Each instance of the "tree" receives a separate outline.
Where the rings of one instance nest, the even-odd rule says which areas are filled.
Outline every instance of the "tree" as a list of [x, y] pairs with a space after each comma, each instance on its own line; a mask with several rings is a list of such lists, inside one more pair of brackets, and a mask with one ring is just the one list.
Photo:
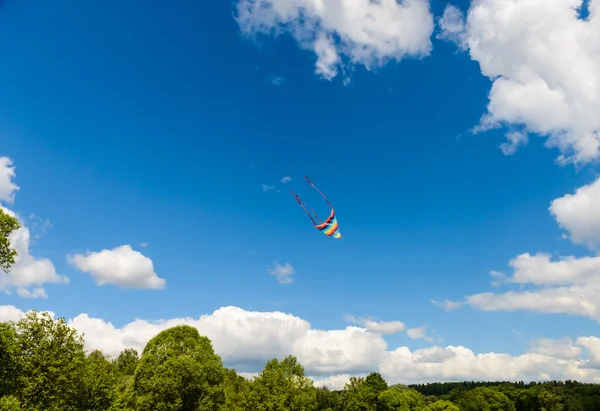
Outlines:
[[365, 386], [372, 390], [377, 395], [388, 388], [388, 385], [379, 372], [371, 372], [365, 379]]
[[242, 411], [252, 409], [257, 409], [257, 397], [253, 395], [251, 382], [237, 373], [234, 369], [226, 369], [223, 386], [225, 395], [225, 401], [222, 407], [221, 411]]
[[185, 325], [179, 325], [160, 332], [147, 343], [135, 372], [132, 383], [124, 394], [125, 404], [133, 410], [140, 411], [210, 411], [219, 409], [225, 400], [222, 384], [224, 379], [224, 369], [220, 358], [214, 351], [209, 339], [199, 334], [196, 328]]
[[115, 386], [117, 379], [117, 374], [115, 366], [98, 350], [93, 350], [86, 359], [83, 377], [80, 386], [80, 392], [78, 396], [79, 405], [77, 409], [88, 411], [102, 411], [106, 410], [112, 405], [115, 395]]
[[340, 397], [339, 392], [329, 390], [327, 387], [320, 387], [316, 389], [317, 409], [325, 411], [331, 411], [340, 409]]
[[63, 411], [78, 410], [77, 403], [78, 389], [84, 369], [85, 359], [84, 345], [82, 337], [61, 318], [55, 322], [47, 312], [39, 313], [30, 310], [15, 326], [17, 351], [18, 355], [16, 378], [17, 378], [17, 397], [23, 409], [51, 411]]
[[17, 386], [17, 365], [18, 357], [16, 337], [16, 333], [14, 327], [8, 323], [0, 323], [0, 397], [14, 393]]
[[265, 366], [264, 370], [257, 376], [253, 382], [253, 388], [258, 398], [259, 407], [258, 410], [265, 411], [309, 411], [317, 409], [317, 404], [316, 391], [311, 380], [304, 375], [304, 368], [299, 364], [294, 356], [288, 356], [280, 362], [276, 359], [270, 360]]
[[378, 400], [380, 405], [380, 409], [386, 411], [399, 411], [397, 410], [406, 411], [430, 411], [425, 405], [424, 396], [416, 390], [400, 386], [394, 386], [380, 393]]
[[345, 399], [344, 409], [347, 409], [351, 411], [376, 411], [380, 406], [379, 398], [380, 394], [389, 389], [387, 383], [379, 373], [375, 372], [372, 372], [364, 378], [351, 378], [349, 382], [346, 385], [347, 395]]
[[21, 411], [21, 406], [17, 398], [13, 396], [4, 396], [0, 398], [0, 411]]
[[17, 251], [11, 247], [9, 238], [10, 234], [19, 229], [21, 226], [18, 220], [14, 217], [6, 213], [0, 207], [0, 268], [3, 272], [8, 273], [15, 262], [15, 258], [17, 257]]
[[134, 373], [139, 361], [139, 355], [136, 349], [130, 348], [122, 351], [119, 355], [115, 362], [117, 369], [121, 375], [125, 376], [134, 375]]
[[461, 394], [457, 402], [463, 411], [516, 411], [515, 405], [507, 396], [495, 389], [486, 387], [479, 387], [466, 391]]
[[428, 408], [432, 411], [460, 411], [460, 408], [455, 404], [449, 401], [445, 400], [438, 400], [428, 405]]

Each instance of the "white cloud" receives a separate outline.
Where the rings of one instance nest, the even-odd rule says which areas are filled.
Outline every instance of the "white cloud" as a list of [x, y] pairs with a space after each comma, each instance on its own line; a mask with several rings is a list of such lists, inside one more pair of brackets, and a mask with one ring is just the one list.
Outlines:
[[[575, 360], [581, 358], [583, 351], [579, 346], [574, 345], [572, 339], [566, 337], [561, 339], [556, 340], [545, 338], [539, 339], [532, 341], [532, 347], [528, 352], [556, 358], [570, 360]], [[578, 341], [578, 345], [582, 345]], [[598, 350], [599, 354], [600, 350]]]
[[569, 232], [571, 241], [578, 244], [585, 244], [592, 248], [600, 244], [600, 177], [591, 184], [578, 188], [574, 194], [568, 194], [560, 198], [553, 200], [549, 209], [559, 226]]
[[[47, 298], [45, 290], [40, 286], [47, 283], [68, 284], [68, 278], [64, 276], [58, 275], [52, 262], [46, 258], [37, 258], [33, 257], [30, 251], [30, 232], [28, 228], [24, 226], [22, 219], [11, 210], [0, 206], [3, 211], [8, 214], [19, 219], [22, 227], [12, 233], [10, 237], [11, 247], [17, 251], [15, 262], [9, 273], [0, 272], [0, 290], [10, 293], [14, 287], [20, 297], [35, 298]], [[33, 286], [39, 286], [32, 290], [28, 289]]]
[[[390, 384], [460, 380], [528, 380], [570, 379], [587, 382], [600, 382], [600, 369], [593, 368], [600, 357], [600, 339], [592, 336], [580, 337], [573, 343], [566, 339], [555, 341], [546, 340], [535, 342], [532, 350], [518, 356], [492, 352], [478, 354], [462, 346], [432, 347], [411, 351], [407, 346], [390, 350], [381, 336], [362, 328], [350, 327], [340, 330], [315, 330], [307, 321], [292, 315], [279, 312], [254, 312], [235, 307], [223, 307], [210, 314], [195, 318], [180, 318], [151, 322], [139, 319], [119, 327], [101, 319], [81, 314], [67, 321], [83, 334], [87, 350], [98, 349], [115, 358], [124, 348], [134, 348], [141, 352], [147, 341], [157, 333], [169, 327], [186, 324], [197, 328], [201, 334], [210, 338], [217, 353], [222, 357], [225, 364], [248, 376], [256, 375], [270, 358], [294, 355], [318, 384], [340, 389], [351, 375], [364, 375], [371, 371], [380, 371]], [[0, 306], [0, 320], [16, 319], [24, 313], [11, 306]]]
[[[312, 378], [313, 380], [313, 384], [318, 387], [326, 387], [332, 390], [342, 390], [347, 383], [348, 383], [350, 379], [353, 375], [347, 374], [335, 374], [337, 375], [332, 375], [325, 377]], [[360, 376], [364, 377], [364, 375], [354, 375], [356, 376]]]
[[586, 349], [589, 354], [588, 362], [588, 366], [593, 368], [600, 369], [600, 338], [592, 336], [587, 337], [579, 337], [576, 342], [576, 344]]
[[0, 305], [0, 322], [17, 321], [22, 317], [24, 313], [19, 309], [13, 306], [9, 305]]
[[287, 183], [292, 181], [292, 177], [288, 176], [286, 176], [281, 179], [281, 183]]
[[452, 309], [466, 304], [478, 310], [489, 311], [504, 311], [527, 310], [543, 313], [566, 314], [587, 317], [600, 322], [600, 301], [597, 297], [600, 292], [600, 257], [588, 257], [576, 258], [571, 256], [552, 261], [550, 255], [541, 253], [533, 255], [525, 253], [511, 260], [509, 264], [514, 270], [512, 276], [504, 278], [506, 283], [517, 284], [521, 287], [532, 286], [532, 290], [509, 291], [499, 294], [488, 292], [470, 295], [462, 302], [452, 302]]
[[431, 300], [432, 303], [440, 307], [446, 311], [451, 311], [455, 309], [460, 308], [463, 304], [459, 302], [449, 301], [451, 300], [445, 300], [442, 302], [434, 300]]
[[600, 373], [596, 370], [587, 368], [588, 364], [587, 360], [568, 360], [535, 353], [525, 353], [518, 356], [494, 352], [477, 354], [467, 348], [460, 346], [454, 346], [442, 347], [435, 346], [411, 352], [407, 347], [401, 347], [386, 354], [385, 359], [380, 368], [381, 373], [391, 382], [410, 383], [442, 381], [487, 380], [503, 381], [560, 380], [571, 379], [579, 381], [594, 382], [600, 382]]
[[29, 217], [30, 223], [30, 231], [34, 233], [34, 239], [38, 240], [45, 234], [48, 229], [52, 228], [52, 225], [49, 219], [44, 219], [38, 216], [33, 213], [31, 213]]
[[97, 285], [101, 286], [107, 284], [111, 284], [127, 288], [154, 289], [164, 289], [167, 282], [163, 279], [158, 277], [154, 270], [154, 266], [152, 260], [138, 251], [132, 249], [130, 245], [122, 245], [111, 250], [105, 249], [99, 252], [88, 252], [84, 255], [79, 253], [73, 256], [68, 256], [68, 262], [73, 265], [79, 270], [90, 274], [96, 281]]
[[268, 273], [276, 277], [277, 281], [282, 284], [288, 284], [294, 281], [292, 276], [295, 272], [295, 270], [291, 264], [287, 263], [283, 265], [280, 264], [275, 260], [272, 268], [269, 268]]
[[412, 339], [423, 339], [429, 342], [433, 342], [433, 338], [427, 335], [426, 329], [425, 325], [420, 327], [412, 328], [407, 330], [407, 335]]
[[9, 204], [13, 204], [16, 193], [20, 188], [12, 181], [15, 177], [15, 168], [12, 164], [12, 160], [7, 157], [0, 157], [0, 202], [4, 202]]
[[578, 18], [577, 8], [581, 5], [582, 0], [554, 0], [550, 2], [535, 0], [473, 0], [465, 22], [461, 20], [454, 6], [448, 5], [440, 24], [443, 31], [441, 36], [457, 42], [460, 46], [469, 50], [471, 58], [479, 63], [482, 74], [493, 81], [487, 111], [476, 130], [484, 130], [505, 125], [525, 126], [527, 132], [537, 133], [547, 137], [547, 145], [559, 148], [562, 153], [559, 162], [585, 163], [600, 158], [600, 90], [600, 2], [596, 0], [589, 1], [589, 17], [585, 21]]
[[506, 134], [507, 141], [499, 145], [502, 151], [506, 155], [513, 155], [516, 151], [519, 146], [527, 145], [528, 141], [528, 136], [526, 133], [517, 131], [511, 131]]
[[30, 290], [22, 288], [17, 289], [17, 294], [23, 298], [31, 298], [35, 299], [38, 298], [42, 298], [46, 299], [48, 297], [46, 292], [44, 288], [39, 287], [32, 290]]
[[271, 76], [268, 77], [268, 80], [272, 85], [277, 86], [281, 86], [285, 83], [285, 79], [284, 77], [271, 75]]
[[262, 188], [264, 192], [271, 190], [272, 190], [276, 187], [272, 185], [273, 186], [264, 185], [263, 183]]
[[370, 319], [364, 318], [356, 318], [350, 315], [346, 315], [345, 318], [347, 321], [352, 323], [357, 324], [363, 327], [367, 330], [374, 333], [381, 334], [394, 334], [405, 330], [406, 327], [405, 324], [399, 321], [375, 321]]
[[239, 0], [237, 6], [237, 21], [242, 32], [247, 35], [261, 33], [278, 35], [283, 32], [289, 32], [302, 47], [312, 51], [317, 55], [316, 72], [328, 80], [336, 76], [343, 63], [342, 56], [346, 57], [351, 64], [359, 64], [371, 69], [381, 66], [391, 60], [399, 61], [406, 56], [423, 57], [429, 55], [432, 47], [430, 38], [434, 27], [433, 19], [427, 0], [382, 0], [375, 2], [368, 0], [359, 0], [350, 2], [335, 0]]
[[438, 21], [441, 31], [436, 37], [440, 39], [451, 41], [457, 44], [459, 48], [466, 50], [467, 44], [466, 45], [465, 21], [463, 13], [456, 7], [450, 4], [448, 4], [445, 9], [443, 15]]

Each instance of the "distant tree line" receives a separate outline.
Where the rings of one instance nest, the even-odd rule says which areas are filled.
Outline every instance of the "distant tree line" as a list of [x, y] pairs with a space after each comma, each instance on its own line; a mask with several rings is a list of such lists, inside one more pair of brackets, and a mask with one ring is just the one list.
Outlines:
[[85, 352], [83, 337], [62, 318], [54, 321], [49, 314], [30, 311], [17, 322], [0, 323], [0, 411], [242, 411], [413, 411], [587, 411], [600, 410], [600, 385], [579, 383], [574, 381], [537, 383], [476, 382], [423, 384], [419, 385], [389, 385], [379, 373], [373, 372], [364, 378], [352, 377], [343, 390], [331, 390], [314, 386], [294, 356], [270, 360], [259, 375], [250, 380], [223, 366], [221, 358], [215, 353], [209, 339], [200, 335], [196, 328], [183, 325], [170, 328], [159, 333], [148, 342], [140, 356], [134, 349], [123, 350], [117, 358], [109, 359], [99, 351]]

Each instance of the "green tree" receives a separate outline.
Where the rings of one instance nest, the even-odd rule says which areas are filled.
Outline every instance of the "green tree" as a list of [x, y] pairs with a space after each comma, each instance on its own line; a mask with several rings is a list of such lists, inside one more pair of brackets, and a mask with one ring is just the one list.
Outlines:
[[424, 396], [416, 390], [398, 386], [394, 386], [380, 393], [378, 398], [379, 408], [383, 411], [429, 411], [425, 404]]
[[4, 396], [0, 398], [0, 411], [21, 411], [21, 406], [17, 398], [13, 396]]
[[377, 395], [388, 388], [388, 385], [379, 372], [371, 372], [365, 379], [365, 386], [371, 390]]
[[224, 370], [221, 359], [214, 351], [209, 339], [199, 334], [196, 328], [185, 325], [179, 325], [165, 330], [155, 336], [147, 343], [135, 372], [132, 383], [127, 389], [119, 406], [139, 411], [211, 411], [219, 409], [224, 402], [224, 394], [222, 385], [224, 378]]
[[344, 409], [351, 411], [375, 411], [380, 407], [379, 396], [384, 392], [388, 390], [388, 385], [379, 373], [373, 372], [364, 378], [351, 378], [344, 388], [347, 390], [347, 395], [345, 399]]
[[264, 369], [255, 379], [252, 384], [254, 391], [258, 398], [259, 408], [256, 410], [265, 411], [309, 411], [317, 409], [317, 405], [316, 390], [313, 385], [312, 380], [304, 375], [304, 368], [299, 364], [294, 356], [288, 356], [280, 362], [276, 359], [272, 359], [266, 364]]
[[253, 395], [251, 383], [249, 380], [237, 374], [237, 372], [233, 369], [226, 369], [223, 386], [225, 395], [225, 402], [222, 407], [221, 411], [242, 411], [250, 409], [257, 409], [257, 399], [256, 395]]
[[3, 272], [8, 273], [15, 262], [15, 259], [17, 255], [17, 251], [11, 247], [9, 238], [10, 234], [19, 229], [21, 226], [18, 220], [6, 213], [0, 208], [0, 268]]
[[438, 400], [428, 405], [429, 410], [434, 411], [460, 411], [460, 408], [455, 404], [450, 401], [444, 400]]
[[316, 389], [317, 407], [318, 410], [327, 411], [332, 411], [340, 409], [340, 396], [338, 392], [329, 390], [327, 387], [320, 387]]
[[38, 313], [30, 310], [15, 326], [18, 358], [17, 365], [17, 396], [23, 409], [45, 411], [62, 411], [77, 410], [77, 398], [85, 362], [84, 346], [82, 337], [61, 318], [56, 321], [47, 313]]
[[461, 394], [456, 402], [460, 406], [463, 411], [516, 411], [514, 403], [504, 394], [496, 389], [485, 387], [478, 387], [471, 390], [465, 391]]
[[139, 355], [136, 349], [130, 348], [122, 351], [119, 355], [115, 362], [117, 369], [121, 375], [125, 376], [134, 375], [137, 366], [139, 362]]
[[80, 391], [78, 398], [79, 404], [78, 409], [82, 411], [100, 411], [107, 410], [113, 403], [115, 396], [115, 386], [117, 379], [116, 367], [98, 350], [93, 350], [86, 359], [84, 373], [82, 380], [79, 387]]
[[17, 386], [17, 365], [18, 358], [16, 336], [15, 328], [10, 323], [0, 323], [0, 397], [7, 395], [13, 394]]

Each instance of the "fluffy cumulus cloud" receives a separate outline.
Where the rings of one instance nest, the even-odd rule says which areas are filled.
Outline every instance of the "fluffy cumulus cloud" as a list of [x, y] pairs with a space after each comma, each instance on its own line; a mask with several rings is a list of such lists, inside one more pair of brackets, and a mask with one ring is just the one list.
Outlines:
[[527, 289], [512, 290], [502, 293], [485, 292], [467, 296], [463, 302], [437, 303], [447, 309], [454, 309], [464, 305], [468, 305], [478, 310], [487, 311], [506, 311], [527, 310], [542, 313], [566, 314], [586, 317], [600, 322], [600, 301], [597, 297], [600, 292], [600, 257], [564, 257], [553, 260], [549, 254], [539, 253], [534, 255], [524, 253], [511, 260], [508, 264], [514, 269], [513, 273], [505, 278], [505, 283], [531, 288]]
[[433, 338], [428, 335], [427, 336], [427, 331], [426, 326], [422, 326], [420, 327], [412, 328], [407, 330], [407, 335], [412, 339], [423, 339], [429, 342], [433, 342]]
[[13, 180], [16, 174], [15, 169], [10, 158], [6, 157], [0, 157], [0, 201], [10, 204], [14, 203], [14, 200], [16, 193], [20, 188], [15, 184]]
[[[274, 357], [282, 358], [290, 354], [295, 356], [319, 385], [341, 388], [352, 375], [364, 375], [373, 370], [380, 371], [390, 383], [463, 380], [525, 380], [572, 379], [591, 382], [600, 382], [600, 369], [594, 368], [600, 358], [600, 338], [590, 336], [580, 337], [574, 342], [568, 339], [534, 341], [531, 349], [519, 356], [497, 353], [476, 353], [462, 346], [433, 346], [412, 351], [406, 347], [389, 348], [382, 336], [363, 327], [350, 326], [339, 330], [314, 330], [309, 322], [293, 315], [280, 312], [255, 312], [229, 306], [196, 318], [177, 318], [152, 322], [138, 319], [119, 328], [101, 318], [93, 318], [83, 313], [67, 321], [84, 335], [86, 350], [98, 349], [115, 358], [124, 348], [134, 348], [141, 352], [147, 341], [157, 333], [169, 327], [186, 324], [197, 328], [201, 334], [210, 338], [216, 351], [223, 358], [224, 363], [246, 376], [256, 375], [268, 360]], [[0, 306], [0, 321], [16, 320], [24, 313], [12, 306]]]
[[550, 210], [551, 213], [561, 227], [569, 232], [570, 238], [574, 243], [585, 244], [593, 248], [600, 245], [600, 177], [591, 184], [578, 188], [574, 194], [568, 194], [551, 202]]
[[288, 284], [295, 280], [291, 277], [295, 272], [294, 267], [290, 263], [286, 263], [282, 265], [276, 261], [274, 261], [273, 266], [268, 269], [268, 273], [272, 275], [276, 278], [279, 283], [284, 284]]
[[[0, 289], [6, 293], [11, 293], [15, 290], [20, 297], [27, 298], [47, 298], [47, 294], [42, 285], [49, 283], [68, 283], [68, 278], [58, 275], [52, 262], [46, 258], [37, 258], [32, 255], [30, 250], [31, 238], [30, 230], [25, 225], [24, 221], [13, 211], [0, 205], [0, 208], [4, 212], [18, 219], [22, 227], [13, 232], [9, 238], [12, 248], [17, 251], [15, 262], [8, 273], [0, 272]], [[6, 157], [0, 157], [0, 200], [9, 203], [14, 202], [15, 195], [19, 188], [13, 180], [16, 176], [15, 170], [10, 159]]]
[[166, 281], [155, 273], [152, 260], [138, 251], [132, 249], [131, 245], [124, 245], [111, 249], [105, 249], [98, 252], [90, 252], [68, 256], [68, 261], [79, 270], [90, 274], [96, 281], [99, 286], [110, 284], [126, 288], [153, 289], [163, 289], [166, 285]]
[[290, 33], [302, 47], [313, 51], [317, 55], [316, 72], [327, 80], [335, 77], [344, 64], [343, 57], [352, 64], [360, 64], [370, 69], [380, 66], [391, 60], [400, 60], [406, 56], [424, 57], [428, 55], [432, 47], [431, 40], [434, 24], [428, 0], [383, 0], [377, 1], [365, 0], [349, 1], [329, 0], [239, 0], [237, 4], [237, 21], [243, 33], [250, 36], [259, 33], [271, 34]]
[[600, 0], [589, 0], [587, 4], [589, 15], [583, 20], [578, 12], [583, 0], [554, 0], [550, 2], [535, 0], [472, 0], [466, 19], [456, 7], [448, 5], [440, 22], [443, 37], [454, 41], [463, 49], [468, 50], [471, 58], [479, 63], [482, 74], [493, 80], [487, 111], [477, 129], [482, 130], [504, 126], [520, 128], [520, 134], [509, 134], [505, 152], [510, 155], [517, 146], [526, 142], [526, 133], [536, 133], [547, 137], [547, 145], [561, 149], [560, 162], [585, 163], [600, 158], [600, 87]]
[[[574, 360], [579, 358], [582, 356], [583, 350], [579, 347], [583, 345], [578, 341], [579, 346], [573, 344], [572, 339], [566, 337], [558, 340], [548, 339], [540, 339], [533, 341], [532, 347], [529, 352], [542, 355], [568, 360]], [[592, 347], [589, 353], [597, 354], [599, 347]], [[600, 339], [594, 338], [594, 341], [600, 341]]]

